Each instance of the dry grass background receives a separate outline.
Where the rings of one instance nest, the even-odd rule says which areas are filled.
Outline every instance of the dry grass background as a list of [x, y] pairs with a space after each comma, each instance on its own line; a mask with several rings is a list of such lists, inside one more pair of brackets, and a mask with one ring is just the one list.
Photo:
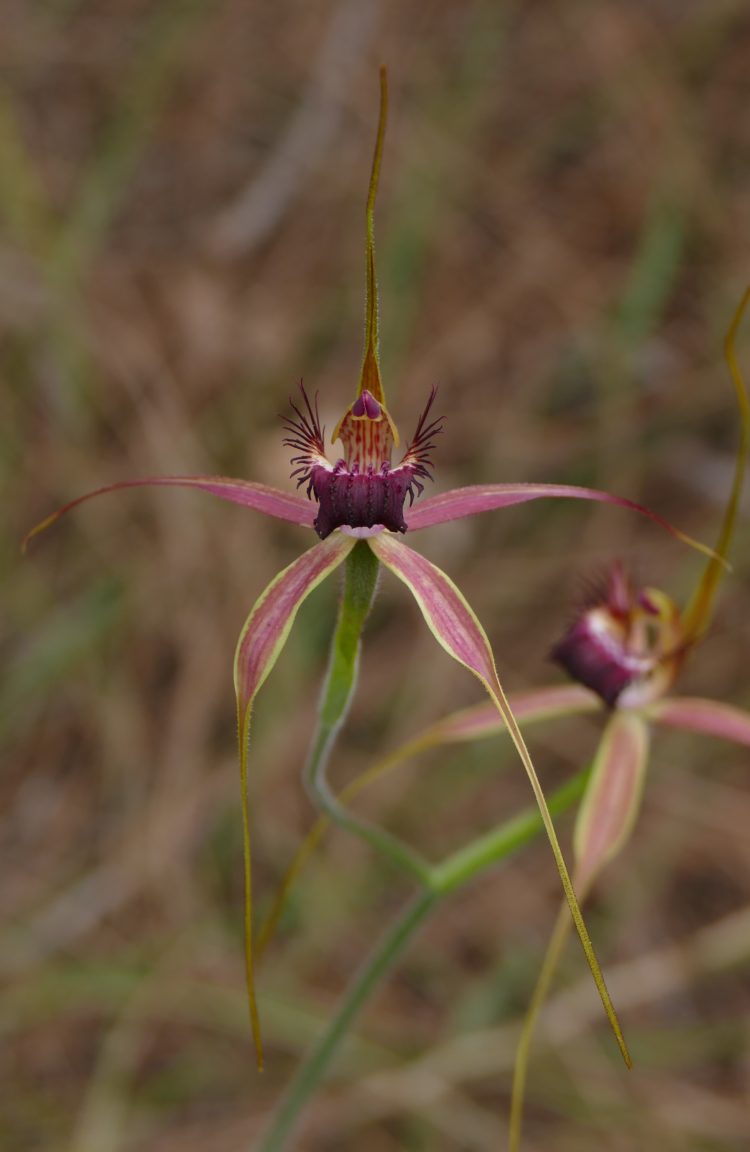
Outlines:
[[[246, 1149], [379, 930], [408, 896], [406, 883], [343, 835], [332, 836], [302, 881], [259, 979], [269, 1067], [255, 1075], [242, 979], [240, 828], [230, 659], [241, 622], [264, 583], [308, 541], [301, 532], [194, 494], [129, 492], [83, 509], [20, 560], [17, 543], [29, 525], [83, 489], [152, 472], [225, 472], [283, 485], [289, 470], [277, 420], [300, 376], [320, 394], [329, 428], [352, 395], [359, 363], [363, 288], [363, 211], [381, 60], [391, 70], [392, 110], [378, 214], [384, 372], [392, 410], [407, 433], [434, 382], [447, 423], [438, 451], [438, 485], [528, 478], [597, 484], [648, 502], [690, 532], [712, 539], [729, 482], [737, 424], [720, 341], [750, 271], [750, 13], [744, 0], [653, 0], [547, 3], [203, 0], [0, 0], [0, 476], [4, 493], [0, 823], [3, 1149], [132, 1152]], [[750, 799], [747, 754], [719, 743], [659, 736], [636, 837], [601, 885], [588, 916], [637, 1060], [626, 1076], [594, 1003], [579, 952], [571, 948], [532, 1068], [526, 1148], [691, 1151], [750, 1147]], [[560, 895], [549, 852], [541, 842], [441, 907], [368, 1011], [294, 1145], [302, 1151], [502, 1148], [514, 1028], [527, 1001]], [[419, 544], [457, 579], [490, 631], [509, 690], [559, 678], [545, 658], [585, 577], [618, 554], [643, 578], [685, 598], [700, 569], [699, 559], [627, 513], [559, 502], [526, 507], [425, 533]], [[266, 904], [313, 815], [299, 783], [336, 603], [333, 583], [306, 605], [257, 710], [252, 787], [259, 900]], [[335, 760], [341, 782], [428, 720], [477, 696], [478, 687], [438, 654], [401, 587], [386, 579], [366, 638], [359, 697]], [[500, 741], [408, 767], [362, 803], [436, 855], [530, 802], [522, 771]], [[683, 688], [749, 705], [750, 553], [744, 520], [713, 632], [686, 674]], [[545, 783], [557, 784], [592, 753], [597, 724], [571, 723], [537, 731], [532, 745]]]

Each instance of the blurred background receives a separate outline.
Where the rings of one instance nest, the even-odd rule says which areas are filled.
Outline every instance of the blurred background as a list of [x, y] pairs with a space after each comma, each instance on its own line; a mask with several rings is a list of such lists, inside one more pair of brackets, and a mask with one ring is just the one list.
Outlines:
[[[19, 557], [18, 542], [32, 524], [87, 488], [151, 473], [226, 473], [287, 487], [289, 468], [278, 419], [301, 377], [316, 392], [329, 430], [354, 395], [361, 352], [365, 196], [377, 114], [379, 63], [390, 68], [391, 112], [377, 216], [384, 377], [392, 413], [408, 438], [433, 383], [446, 424], [436, 455], [436, 491], [463, 483], [533, 479], [597, 485], [648, 503], [689, 532], [713, 541], [731, 478], [738, 420], [720, 343], [750, 272], [750, 12], [744, 0], [514, 2], [171, 0], [0, 0], [0, 470], [2, 521], [0, 909], [2, 1149], [140, 1152], [248, 1149], [378, 934], [409, 898], [409, 884], [352, 838], [332, 834], [300, 882], [258, 977], [268, 1070], [256, 1075], [243, 986], [241, 836], [231, 669], [236, 635], [259, 592], [313, 537], [194, 492], [126, 491], [81, 509]], [[569, 947], [531, 1069], [526, 1148], [733, 1150], [750, 1146], [750, 792], [747, 753], [722, 743], [659, 734], [635, 838], [600, 883], [587, 915], [604, 968], [613, 975], [637, 1068], [624, 1074], [577, 946]], [[441, 906], [363, 1016], [325, 1090], [308, 1111], [294, 1147], [308, 1151], [502, 1148], [515, 1037], [559, 903], [559, 884], [547, 845], [540, 841]], [[684, 601], [701, 572], [701, 559], [643, 520], [618, 510], [554, 500], [426, 531], [416, 544], [456, 579], [490, 633], [507, 690], [562, 681], [547, 659], [587, 580], [618, 555], [638, 577]], [[311, 596], [258, 703], [251, 761], [256, 888], [262, 914], [314, 815], [299, 783], [336, 609], [336, 582]], [[359, 694], [332, 768], [339, 785], [432, 719], [480, 698], [480, 686], [437, 651], [405, 589], [386, 577], [366, 635]], [[520, 764], [500, 739], [413, 763], [367, 794], [360, 807], [437, 858], [531, 802]], [[714, 625], [680, 688], [750, 707], [750, 552], [744, 518]], [[531, 745], [546, 787], [558, 785], [591, 757], [601, 719], [536, 728]], [[748, 331], [739, 350], [750, 377]]]

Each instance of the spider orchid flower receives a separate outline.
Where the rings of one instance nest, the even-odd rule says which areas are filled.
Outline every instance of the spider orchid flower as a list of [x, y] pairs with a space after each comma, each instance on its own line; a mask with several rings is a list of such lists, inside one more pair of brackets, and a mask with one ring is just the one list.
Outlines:
[[726, 336], [725, 356], [735, 388], [740, 416], [740, 433], [734, 476], [713, 557], [709, 560], [691, 599], [683, 611], [667, 593], [653, 587], [637, 588], [616, 561], [603, 586], [596, 590], [560, 642], [553, 648], [552, 655], [573, 680], [600, 699], [610, 713], [595, 760], [591, 779], [579, 812], [573, 839], [579, 890], [586, 893], [604, 865], [626, 844], [636, 818], [646, 767], [651, 723], [724, 738], [750, 747], [750, 715], [724, 703], [699, 698], [673, 697], [670, 692], [687, 658], [691, 655], [710, 625], [719, 584], [735, 526], [750, 442], [750, 407], [735, 353], [736, 331], [750, 300], [750, 288], [746, 289]]
[[156, 476], [113, 483], [72, 500], [37, 525], [28, 535], [23, 545], [81, 503], [106, 493], [141, 486], [195, 489], [316, 532], [321, 540], [276, 576], [257, 600], [242, 629], [234, 658], [234, 681], [236, 689], [245, 855], [245, 922], [246, 972], [251, 1020], [259, 1064], [262, 1060], [259, 1022], [254, 985], [249, 816], [247, 798], [248, 746], [251, 715], [256, 695], [270, 673], [286, 641], [299, 608], [316, 586], [350, 557], [360, 542], [410, 589], [439, 645], [480, 679], [509, 730], [534, 789], [571, 910], [611, 1020], [614, 1016], [583, 922], [534, 767], [498, 679], [493, 655], [485, 632], [464, 597], [448, 576], [398, 539], [404, 533], [546, 497], [564, 497], [612, 503], [644, 514], [681, 540], [709, 554], [706, 549], [639, 504], [595, 489], [547, 483], [493, 484], [460, 488], [415, 502], [432, 476], [432, 453], [442, 422], [432, 416], [434, 389], [399, 464], [392, 464], [392, 451], [399, 446], [399, 433], [386, 405], [379, 364], [378, 296], [375, 266], [374, 210], [387, 116], [387, 86], [385, 70], [381, 68], [380, 113], [366, 208], [366, 297], [364, 353], [357, 392], [334, 431], [332, 440], [341, 440], [343, 455], [332, 460], [328, 457], [316, 399], [311, 401], [304, 389], [285, 424], [285, 443], [292, 451], [292, 475], [304, 495], [245, 480], [211, 476]]
[[[594, 701], [598, 699], [609, 712], [574, 826], [573, 843], [576, 889], [583, 901], [606, 865], [617, 856], [629, 840], [637, 819], [648, 765], [652, 727], [656, 724], [725, 739], [750, 748], [750, 713], [710, 699], [671, 696], [671, 690], [685, 662], [709, 627], [725, 559], [732, 539], [750, 444], [750, 406], [734, 351], [737, 328], [750, 299], [750, 287], [744, 293], [725, 339], [725, 356], [735, 388], [740, 415], [740, 433], [734, 476], [717, 542], [715, 556], [710, 559], [692, 597], [683, 612], [668, 594], [654, 587], [637, 588], [616, 561], [604, 585], [593, 594], [551, 655]], [[555, 924], [520, 1035], [514, 1071], [509, 1128], [509, 1152], [519, 1152], [525, 1090], [533, 1034], [569, 933], [567, 911], [563, 906]]]

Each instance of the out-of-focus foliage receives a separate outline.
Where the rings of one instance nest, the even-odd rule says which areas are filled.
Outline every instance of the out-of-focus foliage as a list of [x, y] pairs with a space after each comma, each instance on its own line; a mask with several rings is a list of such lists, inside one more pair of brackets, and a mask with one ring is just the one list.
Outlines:
[[[238, 628], [263, 584], [299, 551], [301, 532], [186, 493], [123, 493], [79, 512], [20, 559], [16, 544], [35, 520], [87, 488], [139, 473], [219, 471], [282, 484], [289, 468], [277, 417], [300, 376], [320, 397], [328, 427], [353, 395], [360, 358], [364, 203], [381, 61], [388, 64], [393, 94], [378, 217], [383, 372], [405, 427], [434, 382], [447, 420], [437, 456], [438, 485], [528, 478], [594, 484], [648, 503], [690, 533], [712, 540], [731, 476], [736, 425], [720, 342], [750, 267], [750, 14], [742, 0], [539, 3], [260, 3], [255, 0], [3, 0], [0, 45], [0, 481], [2, 485], [0, 741], [0, 968], [8, 989], [2, 1007], [0, 1146], [100, 1152], [246, 1147], [381, 926], [408, 891], [360, 845], [335, 835], [306, 875], [258, 978], [269, 1048], [266, 1074], [256, 1076], [242, 983], [240, 836], [231, 663]], [[737, 749], [660, 735], [659, 766], [632, 846], [607, 879], [617, 896], [590, 919], [637, 1064], [626, 1078], [605, 1030], [581, 993], [558, 996], [530, 1087], [527, 1139], [558, 1149], [734, 1149], [750, 1142], [747, 1024], [750, 878], [748, 762]], [[442, 908], [358, 1027], [333, 1086], [308, 1115], [299, 1149], [496, 1149], [508, 1100], [514, 1036], [558, 902], [556, 875], [542, 843]], [[688, 593], [701, 560], [627, 513], [554, 502], [424, 534], [419, 544], [453, 572], [490, 633], [508, 689], [548, 682], [547, 652], [585, 578], [616, 554], [646, 582]], [[259, 900], [269, 897], [313, 815], [298, 783], [333, 621], [335, 588], [321, 588], [302, 612], [274, 679], [259, 696], [252, 765]], [[359, 699], [335, 760], [340, 783], [429, 720], [478, 697], [479, 689], [441, 657], [396, 582], [386, 578], [366, 638]], [[436, 855], [529, 801], [524, 775], [503, 745], [490, 742], [405, 769], [368, 796], [365, 808]], [[686, 690], [749, 705], [750, 549], [740, 529], [715, 628], [684, 680]], [[548, 786], [579, 767], [592, 738], [581, 720], [534, 733], [533, 751]], [[579, 954], [569, 953], [566, 976], [587, 980]]]

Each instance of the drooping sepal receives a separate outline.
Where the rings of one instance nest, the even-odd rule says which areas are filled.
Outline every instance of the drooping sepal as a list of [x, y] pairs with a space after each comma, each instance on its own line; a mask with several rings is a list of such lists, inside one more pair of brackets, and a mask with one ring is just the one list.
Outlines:
[[356, 542], [340, 534], [331, 540], [314, 546], [276, 576], [256, 602], [241, 631], [235, 654], [234, 679], [236, 693], [242, 806], [245, 892], [245, 959], [249, 1010], [259, 1067], [262, 1067], [262, 1039], [254, 983], [251, 847], [247, 784], [248, 772], [248, 748], [253, 701], [274, 666], [289, 634], [300, 605], [318, 584], [341, 564]]
[[621, 851], [630, 836], [640, 805], [649, 751], [649, 727], [637, 713], [617, 711], [611, 716], [601, 738], [595, 759], [592, 774], [577, 816], [573, 841], [576, 864], [575, 877], [582, 898], [602, 869]]
[[445, 573], [393, 536], [381, 534], [368, 542], [378, 557], [412, 592], [427, 624], [438, 642], [452, 657], [471, 671], [482, 683], [504, 721], [528, 776], [550, 844], [571, 914], [609, 1021], [625, 1061], [629, 1066], [630, 1057], [586, 927], [578, 903], [540, 782], [527, 747], [499, 680], [490, 643], [482, 626], [460, 591]]

